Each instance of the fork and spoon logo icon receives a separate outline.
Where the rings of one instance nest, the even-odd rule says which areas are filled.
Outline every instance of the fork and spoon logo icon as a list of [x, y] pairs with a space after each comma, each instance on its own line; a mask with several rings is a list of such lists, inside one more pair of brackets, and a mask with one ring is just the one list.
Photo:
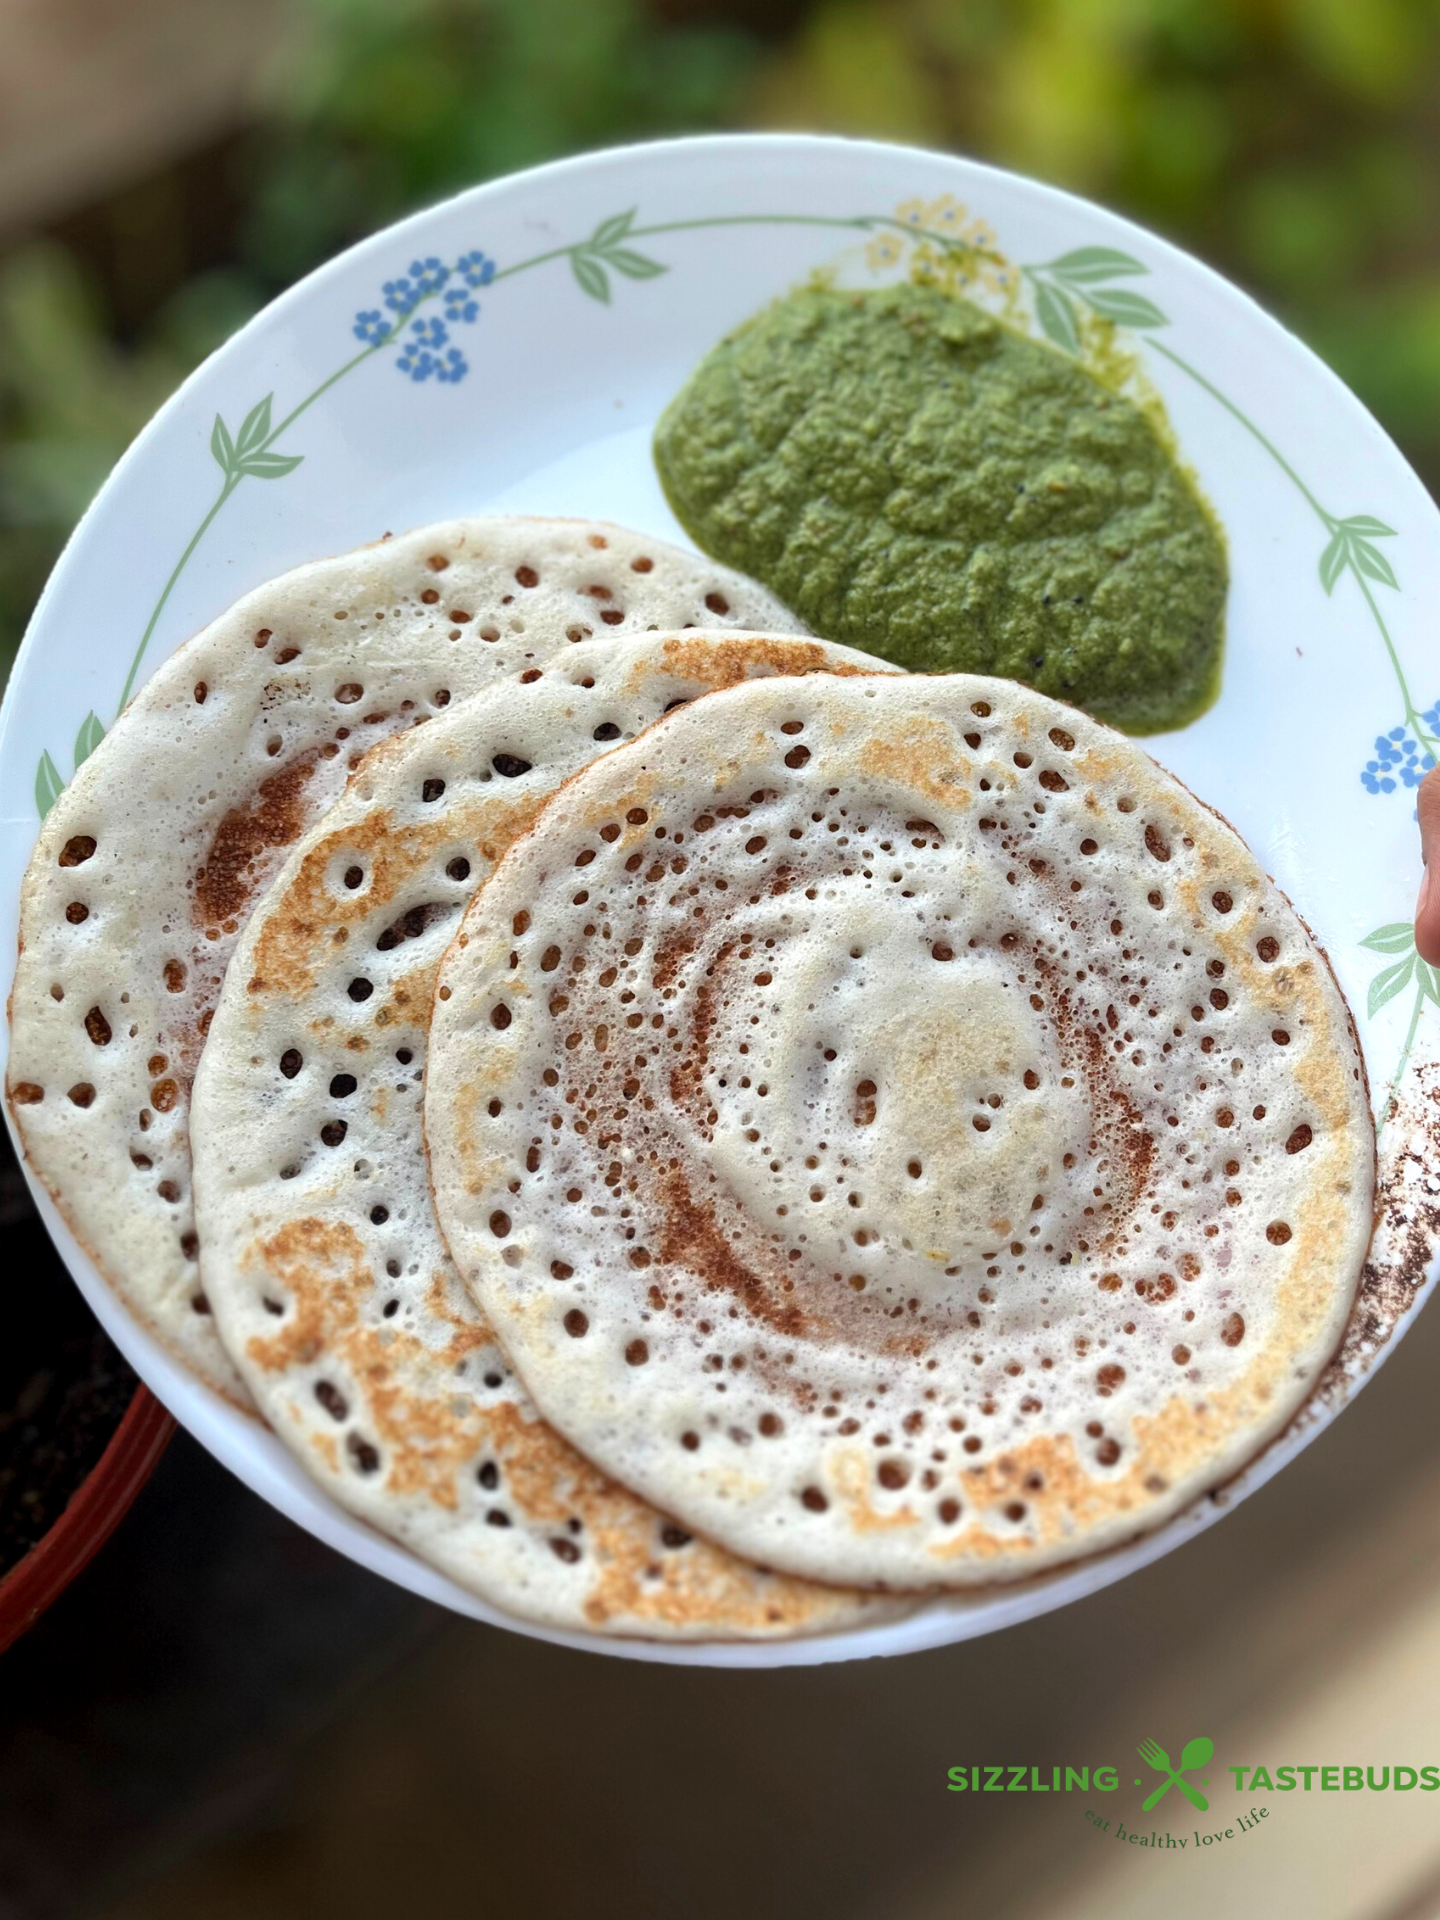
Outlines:
[[1200, 1736], [1187, 1741], [1181, 1753], [1178, 1767], [1173, 1766], [1165, 1749], [1152, 1739], [1143, 1739], [1136, 1750], [1150, 1768], [1166, 1776], [1143, 1802], [1143, 1810], [1152, 1810], [1173, 1785], [1179, 1788], [1199, 1811], [1207, 1811], [1209, 1803], [1197, 1786], [1182, 1777], [1185, 1773], [1208, 1763], [1214, 1755], [1214, 1743], [1209, 1737]]

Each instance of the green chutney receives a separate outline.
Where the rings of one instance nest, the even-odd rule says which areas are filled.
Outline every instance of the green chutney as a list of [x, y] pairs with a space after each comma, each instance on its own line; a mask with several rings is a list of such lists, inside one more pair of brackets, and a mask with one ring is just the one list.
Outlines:
[[1228, 569], [1223, 539], [1212, 515], [1146, 415], [1068, 356], [1028, 338], [963, 299], [909, 285], [866, 293], [811, 288], [785, 297], [732, 333], [708, 355], [658, 423], [656, 465], [670, 505], [689, 534], [710, 555], [761, 580], [820, 634], [918, 670], [979, 672], [1017, 679], [1135, 734], [1182, 726], [1207, 708], [1218, 690]]

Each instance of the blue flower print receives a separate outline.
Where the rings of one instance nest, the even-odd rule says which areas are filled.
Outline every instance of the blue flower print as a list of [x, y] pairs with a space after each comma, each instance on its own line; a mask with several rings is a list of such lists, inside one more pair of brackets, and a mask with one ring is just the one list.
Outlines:
[[490, 284], [496, 274], [496, 263], [479, 250], [472, 250], [457, 261], [456, 270], [469, 288], [478, 288]]
[[[490, 284], [497, 272], [495, 261], [478, 249], [471, 249], [450, 266], [434, 255], [412, 260], [407, 272], [382, 283], [383, 306], [356, 313], [351, 331], [371, 350], [393, 345], [398, 347], [393, 363], [399, 373], [417, 384], [434, 380], [454, 385], [466, 377], [470, 367], [465, 355], [451, 343], [449, 328], [477, 321], [481, 309], [473, 290]], [[443, 296], [443, 312], [411, 319], [417, 307]]]
[[463, 379], [469, 371], [468, 364], [460, 350], [452, 346], [442, 352], [436, 352], [420, 342], [407, 342], [396, 363], [399, 370], [418, 383], [433, 377], [443, 382], [454, 384]]
[[411, 313], [421, 297], [408, 278], [402, 277], [385, 282], [382, 290], [386, 305], [402, 319]]
[[421, 260], [412, 261], [409, 272], [418, 299], [428, 296], [439, 291], [450, 277], [451, 270], [437, 258], [432, 256]]
[[437, 318], [416, 320], [412, 323], [411, 336], [424, 347], [435, 349], [445, 346], [449, 338], [447, 329], [443, 321]]
[[[1371, 794], [1392, 793], [1399, 787], [1415, 788], [1436, 762], [1434, 755], [1422, 749], [1416, 738], [1403, 726], [1398, 726], [1375, 738], [1374, 755], [1365, 765], [1360, 775], [1363, 787]], [[1440, 700], [1418, 717], [1433, 738], [1440, 730]]]
[[379, 346], [389, 339], [392, 332], [392, 325], [379, 310], [366, 310], [356, 313], [353, 329], [355, 336], [368, 345]]

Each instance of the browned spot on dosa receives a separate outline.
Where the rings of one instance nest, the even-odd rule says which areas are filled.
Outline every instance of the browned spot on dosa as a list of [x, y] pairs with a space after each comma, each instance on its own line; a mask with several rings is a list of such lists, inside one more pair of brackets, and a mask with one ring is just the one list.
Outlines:
[[[662, 668], [679, 680], [693, 680], [708, 690], [727, 688], [757, 676], [757, 669], [769, 668], [773, 673], [789, 676], [817, 671], [849, 678], [877, 671], [871, 665], [837, 661], [825, 643], [784, 636], [755, 635], [709, 636], [699, 640], [683, 633], [666, 638], [662, 645]], [[649, 654], [631, 670], [629, 691], [643, 691], [656, 669]]]
[[970, 796], [963, 783], [970, 773], [970, 763], [956, 752], [957, 738], [945, 720], [914, 715], [895, 726], [889, 736], [876, 734], [864, 740], [857, 762], [864, 771], [891, 782], [902, 790], [917, 792], [948, 808], [968, 807]]
[[1099, 1231], [1097, 1245], [1102, 1255], [1120, 1238], [1145, 1195], [1155, 1155], [1155, 1142], [1135, 1104], [1115, 1074], [1110, 1053], [1096, 1012], [1087, 1019], [1068, 988], [1060, 985], [1057, 968], [1042, 954], [1035, 954], [1034, 966], [1049, 995], [1048, 1006], [1065, 1063], [1087, 1085], [1098, 1147], [1109, 1162], [1110, 1223]]
[[264, 853], [293, 843], [308, 821], [302, 791], [314, 773], [316, 761], [313, 751], [299, 757], [260, 783], [252, 801], [230, 808], [217, 827], [204, 862], [196, 871], [192, 916], [201, 927], [218, 927], [242, 914], [258, 881], [257, 863]]
[[[336, 950], [337, 935], [355, 953], [369, 949], [392, 916], [394, 905], [426, 861], [438, 850], [469, 843], [493, 863], [528, 828], [547, 796], [528, 795], [520, 802], [482, 792], [421, 821], [401, 821], [387, 808], [315, 838], [277, 909], [265, 915], [254, 958], [254, 970], [269, 992], [283, 991], [298, 998], [311, 991]], [[369, 861], [370, 885], [362, 895], [333, 890], [326, 877], [332, 861], [340, 854]], [[374, 750], [380, 768], [393, 745], [388, 741]]]
[[[583, 1612], [596, 1627], [615, 1622], [744, 1633], [826, 1624], [829, 1617], [854, 1608], [855, 1595], [765, 1573], [697, 1538], [677, 1550], [662, 1544], [663, 1518], [612, 1481], [544, 1423], [507, 1398], [488, 1405], [473, 1399], [454, 1371], [458, 1362], [492, 1344], [490, 1329], [466, 1304], [448, 1276], [436, 1275], [427, 1290], [426, 1309], [448, 1333], [441, 1345], [429, 1346], [403, 1330], [381, 1329], [362, 1321], [362, 1309], [375, 1296], [375, 1282], [360, 1238], [350, 1226], [309, 1216], [280, 1228], [255, 1250], [266, 1271], [288, 1292], [293, 1306], [283, 1329], [248, 1343], [251, 1359], [274, 1372], [323, 1364], [348, 1402], [356, 1425], [380, 1449], [387, 1492], [402, 1502], [426, 1502], [460, 1522], [461, 1490], [484, 1462], [494, 1462], [508, 1510], [578, 1548], [573, 1577], [584, 1582]], [[321, 1425], [309, 1437], [315, 1452], [332, 1474], [346, 1471], [334, 1434]]]
[[799, 1335], [806, 1327], [806, 1317], [797, 1305], [781, 1305], [775, 1296], [790, 1283], [779, 1271], [767, 1281], [740, 1258], [720, 1228], [711, 1205], [696, 1201], [682, 1172], [674, 1171], [666, 1175], [659, 1190], [664, 1222], [661, 1243], [661, 1259], [683, 1265], [700, 1278], [705, 1285], [726, 1292], [757, 1319], [786, 1335]]
[[362, 1243], [353, 1229], [311, 1216], [284, 1225], [257, 1249], [265, 1270], [288, 1290], [294, 1303], [283, 1328], [265, 1338], [253, 1337], [246, 1347], [251, 1360], [268, 1371], [281, 1372], [296, 1364], [309, 1364], [319, 1357], [338, 1333], [357, 1323], [359, 1305], [373, 1283]]

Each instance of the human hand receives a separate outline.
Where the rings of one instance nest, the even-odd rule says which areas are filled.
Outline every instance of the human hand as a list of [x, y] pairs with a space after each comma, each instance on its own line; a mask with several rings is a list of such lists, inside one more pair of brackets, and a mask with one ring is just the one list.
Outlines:
[[1420, 957], [1432, 965], [1440, 965], [1440, 883], [1435, 882], [1437, 869], [1440, 865], [1440, 767], [1434, 767], [1423, 779], [1418, 791], [1417, 807], [1424, 867], [1415, 913], [1415, 941]]

